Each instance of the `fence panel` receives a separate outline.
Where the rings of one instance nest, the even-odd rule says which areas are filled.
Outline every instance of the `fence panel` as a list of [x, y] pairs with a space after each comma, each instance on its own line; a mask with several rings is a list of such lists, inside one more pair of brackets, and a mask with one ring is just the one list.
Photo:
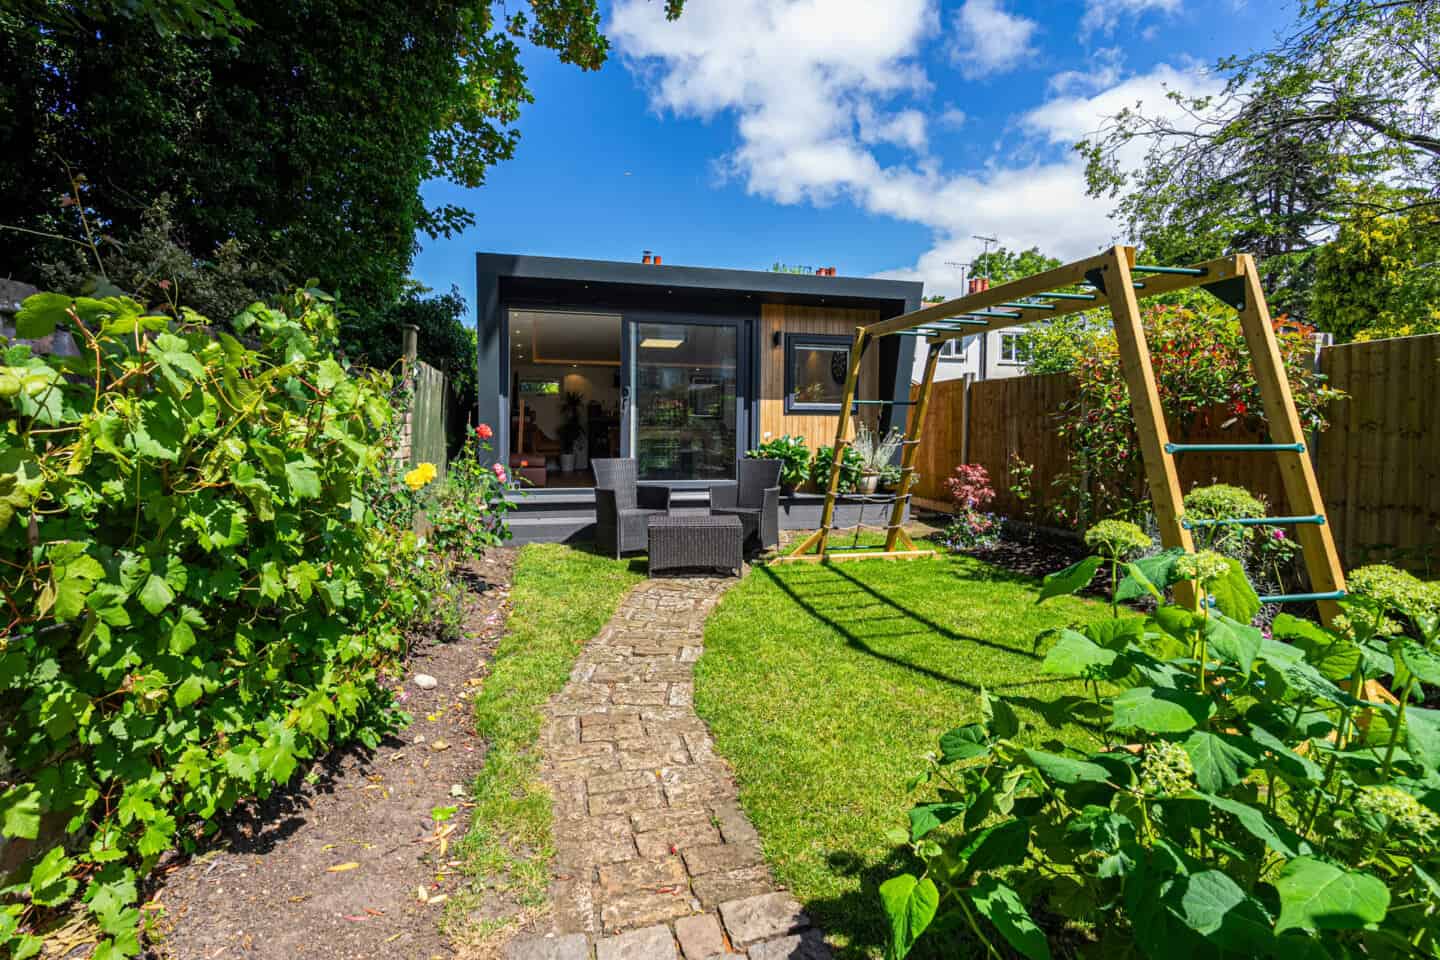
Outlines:
[[[1321, 370], [1348, 398], [1334, 403], [1327, 412], [1331, 426], [1315, 443], [1318, 478], [1341, 553], [1347, 567], [1380, 560], [1403, 563], [1423, 572], [1440, 573], [1440, 427], [1435, 423], [1440, 406], [1440, 334], [1329, 347], [1321, 352]], [[986, 467], [997, 490], [996, 511], [1020, 517], [1023, 505], [1010, 493], [1008, 472], [1012, 453], [1034, 466], [1033, 485], [1044, 516], [1062, 504], [1063, 491], [1052, 482], [1070, 466], [1069, 452], [1056, 435], [1056, 415], [1077, 396], [1073, 381], [1065, 374], [983, 381], [970, 386], [968, 456], [962, 430], [965, 385], [961, 380], [937, 383], [922, 437], [917, 496], [925, 500], [947, 502], [943, 481], [963, 458]], [[1275, 460], [1262, 454], [1186, 454], [1178, 459], [1182, 488], [1219, 482], [1236, 484], [1264, 497], [1278, 514], [1288, 510]], [[1224, 409], [1215, 409], [1184, 429], [1171, 423], [1172, 439], [1194, 442], [1245, 442], [1265, 439], [1235, 423]]]
[[444, 373], [423, 361], [415, 361], [413, 369], [414, 390], [411, 414], [411, 439], [410, 462], [412, 466], [424, 462], [433, 463], [441, 476], [445, 472], [447, 452], [447, 426], [449, 398], [449, 389]]
[[1321, 351], [1321, 368], [1333, 386], [1349, 395], [1333, 404], [1328, 412], [1332, 425], [1317, 443], [1319, 480], [1342, 556], [1349, 567], [1372, 561], [1400, 562], [1421, 572], [1440, 573], [1440, 429], [1434, 421], [1440, 410], [1440, 334], [1341, 345]]

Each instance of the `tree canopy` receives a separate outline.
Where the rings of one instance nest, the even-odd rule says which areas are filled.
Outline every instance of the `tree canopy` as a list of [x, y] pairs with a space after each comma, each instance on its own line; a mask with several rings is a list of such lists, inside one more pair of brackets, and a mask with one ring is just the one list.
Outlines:
[[[1227, 82], [1219, 95], [1195, 97], [1174, 90], [1170, 109], [1156, 113], [1139, 107], [1123, 110], [1077, 148], [1085, 154], [1091, 195], [1120, 197], [1118, 215], [1130, 232], [1163, 262], [1189, 262], [1240, 250], [1257, 253], [1276, 307], [1301, 315], [1308, 313], [1318, 251], [1343, 225], [1440, 206], [1440, 4], [1423, 0], [1384, 2], [1377, 0], [1306, 0], [1293, 31], [1259, 54], [1222, 60], [1214, 68]], [[1145, 151], [1138, 170], [1125, 164], [1137, 145]]]
[[[565, 62], [593, 71], [605, 61], [609, 47], [600, 30], [597, 0], [533, 0], [518, 9], [487, 1], [379, 0], [360, 5], [327, 0], [269, 4], [208, 0], [144, 0], [122, 5], [8, 0], [0, 16], [0, 129], [9, 148], [0, 157], [0, 193], [11, 199], [0, 234], [0, 260], [15, 269], [53, 259], [61, 249], [87, 239], [73, 202], [89, 213], [101, 244], [127, 237], [162, 194], [174, 198], [173, 222], [186, 250], [202, 262], [230, 242], [288, 279], [314, 279], [352, 304], [383, 306], [399, 298], [418, 232], [444, 236], [473, 222], [470, 212], [455, 206], [426, 207], [419, 192], [423, 182], [440, 177], [472, 188], [483, 184], [489, 167], [514, 155], [520, 111], [532, 98], [520, 57], [522, 41], [552, 50]], [[683, 0], [666, 0], [667, 14], [678, 16]]]

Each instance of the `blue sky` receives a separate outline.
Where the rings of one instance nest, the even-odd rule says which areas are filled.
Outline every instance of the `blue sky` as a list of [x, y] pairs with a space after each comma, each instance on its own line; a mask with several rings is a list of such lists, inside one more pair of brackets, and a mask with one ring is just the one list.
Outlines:
[[427, 201], [461, 203], [475, 212], [477, 224], [458, 237], [424, 242], [412, 274], [428, 287], [473, 293], [473, 253], [478, 250], [635, 261], [648, 248], [674, 264], [765, 269], [775, 262], [837, 267], [842, 274], [923, 278], [929, 292], [955, 292], [959, 276], [946, 262], [969, 260], [981, 247], [972, 234], [998, 235], [1008, 247], [1038, 246], [1060, 257], [1079, 256], [1120, 238], [1107, 202], [1084, 197], [1082, 165], [1070, 145], [1111, 112], [1137, 102], [1165, 111], [1165, 90], [1214, 91], [1217, 81], [1205, 70], [1216, 58], [1262, 46], [1293, 18], [1293, 5], [1225, 0], [1080, 0], [1064, 3], [979, 0], [690, 0], [680, 22], [666, 23], [658, 0], [614, 0], [604, 6], [613, 57], [595, 74], [561, 64], [547, 51], [525, 51], [535, 101], [522, 115], [517, 156], [493, 169], [485, 186], [471, 191], [438, 181], [425, 187]]

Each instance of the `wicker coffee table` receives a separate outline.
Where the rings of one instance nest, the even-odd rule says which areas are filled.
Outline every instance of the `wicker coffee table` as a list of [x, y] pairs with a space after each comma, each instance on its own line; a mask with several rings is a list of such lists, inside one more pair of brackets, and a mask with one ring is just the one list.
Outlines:
[[701, 514], [669, 514], [650, 518], [648, 525], [649, 571], [651, 575], [667, 570], [698, 568], [720, 569], [739, 574], [743, 564], [743, 525], [739, 517]]

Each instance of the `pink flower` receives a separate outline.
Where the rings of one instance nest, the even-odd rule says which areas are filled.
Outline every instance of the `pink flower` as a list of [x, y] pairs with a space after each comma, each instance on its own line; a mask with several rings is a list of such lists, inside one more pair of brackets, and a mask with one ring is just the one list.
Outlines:
[[493, 470], [497, 478], [502, 484], [508, 482], [505, 469], [501, 463], [498, 462], [493, 465]]
[[476, 427], [476, 435], [482, 440], [488, 440], [492, 438], [493, 434], [491, 427], [488, 424], [482, 423]]
[[1282, 540], [1286, 539], [1285, 531], [1277, 528], [1272, 533], [1273, 538], [1277, 540]]

